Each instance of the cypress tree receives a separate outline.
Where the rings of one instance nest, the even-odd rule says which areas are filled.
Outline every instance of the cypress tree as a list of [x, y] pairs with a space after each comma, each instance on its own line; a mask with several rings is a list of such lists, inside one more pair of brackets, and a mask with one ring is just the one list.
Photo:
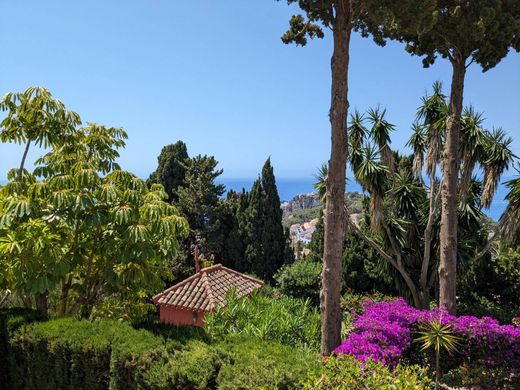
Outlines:
[[244, 232], [246, 244], [245, 257], [245, 265], [248, 270], [260, 277], [263, 277], [263, 265], [264, 261], [261, 240], [263, 227], [262, 218], [263, 211], [261, 183], [259, 179], [254, 182], [248, 198], [248, 206], [245, 211], [244, 220], [245, 224], [244, 228]]
[[286, 248], [286, 239], [282, 222], [282, 211], [280, 207], [280, 200], [277, 188], [274, 174], [270, 159], [269, 157], [263, 166], [261, 179], [263, 194], [263, 221], [261, 241], [263, 250], [264, 262], [264, 276], [270, 280], [274, 274], [285, 262]]
[[293, 261], [293, 253], [289, 246], [289, 240], [282, 224], [282, 213], [274, 173], [269, 158], [264, 165], [261, 176], [254, 183], [248, 198], [245, 212], [244, 235], [246, 243], [244, 268], [249, 268], [251, 272], [268, 281], [273, 281], [273, 275], [283, 264]]

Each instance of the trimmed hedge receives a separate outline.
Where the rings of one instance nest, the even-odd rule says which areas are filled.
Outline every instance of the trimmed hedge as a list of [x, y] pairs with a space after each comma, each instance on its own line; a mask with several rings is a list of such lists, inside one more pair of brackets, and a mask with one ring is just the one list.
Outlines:
[[[155, 325], [151, 326], [156, 334], [144, 329], [136, 329], [125, 323], [110, 320], [82, 321], [70, 317], [45, 322], [28, 324], [21, 327], [9, 337], [8, 363], [12, 389], [113, 389], [228, 389], [240, 389], [257, 388], [281, 389], [293, 388], [312, 371], [317, 369], [318, 357], [317, 353], [256, 339], [227, 338], [213, 344], [204, 343], [205, 335], [198, 330], [175, 329], [171, 327]], [[178, 335], [179, 339], [171, 339], [172, 335]]]
[[10, 353], [8, 340], [11, 334], [22, 325], [28, 323], [45, 320], [46, 316], [42, 313], [33, 309], [17, 308], [11, 308], [9, 309], [0, 309], [0, 390], [4, 390], [12, 388], [8, 370], [8, 357]]
[[81, 321], [71, 318], [66, 318], [40, 323], [31, 324], [21, 327], [10, 339], [9, 367], [13, 388], [38, 389], [130, 389], [137, 388], [137, 384], [155, 355], [162, 355], [166, 353], [164, 340], [144, 330], [135, 330], [130, 325], [113, 321]]

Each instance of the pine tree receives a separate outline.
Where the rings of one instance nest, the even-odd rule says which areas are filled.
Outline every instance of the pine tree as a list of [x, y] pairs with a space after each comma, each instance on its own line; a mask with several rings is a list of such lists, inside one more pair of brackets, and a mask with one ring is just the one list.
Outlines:
[[222, 219], [224, 235], [224, 245], [223, 252], [221, 256], [221, 261], [223, 265], [241, 272], [247, 271], [249, 267], [245, 265], [245, 240], [242, 221], [244, 212], [247, 207], [247, 194], [244, 189], [241, 194], [231, 190], [227, 194], [227, 198], [225, 202], [225, 211]]
[[167, 145], [163, 147], [159, 156], [158, 157], [158, 168], [152, 173], [147, 181], [148, 186], [155, 183], [163, 185], [168, 196], [168, 202], [170, 203], [178, 198], [176, 194], [177, 189], [184, 183], [186, 172], [186, 163], [189, 158], [186, 143], [179, 141], [174, 144]]
[[203, 156], [199, 155], [186, 161], [186, 172], [184, 182], [175, 193], [178, 198], [174, 203], [183, 217], [187, 218], [190, 228], [190, 234], [183, 244], [183, 252], [187, 257], [186, 264], [189, 268], [188, 274], [192, 273], [192, 255], [189, 247], [197, 240], [201, 254], [208, 260], [219, 261], [223, 250], [224, 236], [224, 230], [222, 221], [224, 213], [224, 203], [220, 198], [225, 190], [224, 184], [215, 184], [215, 179], [222, 174], [222, 170], [217, 168], [218, 161], [212, 156]]

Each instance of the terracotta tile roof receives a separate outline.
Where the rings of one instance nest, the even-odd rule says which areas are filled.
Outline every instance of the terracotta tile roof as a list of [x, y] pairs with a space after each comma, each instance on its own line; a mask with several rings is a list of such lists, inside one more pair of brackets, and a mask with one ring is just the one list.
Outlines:
[[154, 304], [176, 307], [196, 311], [212, 311], [217, 305], [226, 305], [226, 295], [229, 290], [235, 289], [239, 296], [245, 296], [250, 294], [254, 290], [263, 286], [263, 282], [259, 280], [243, 274], [218, 264], [207, 268], [204, 268], [194, 275], [158, 294], [153, 297]]

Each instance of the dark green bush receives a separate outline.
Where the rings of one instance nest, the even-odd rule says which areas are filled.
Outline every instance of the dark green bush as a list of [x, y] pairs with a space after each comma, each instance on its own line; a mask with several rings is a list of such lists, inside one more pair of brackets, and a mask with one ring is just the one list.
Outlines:
[[318, 373], [312, 372], [303, 384], [303, 388], [308, 390], [323, 389], [347, 389], [351, 390], [380, 389], [419, 390], [431, 388], [431, 380], [427, 377], [424, 369], [418, 367], [398, 366], [392, 370], [380, 363], [369, 360], [362, 362], [349, 355], [345, 355], [337, 358], [332, 357], [324, 362], [321, 369]]
[[8, 341], [10, 334], [24, 324], [46, 319], [46, 315], [33, 309], [17, 308], [12, 308], [8, 309], [0, 309], [0, 390], [11, 388], [10, 383], [10, 379], [8, 373], [8, 362], [9, 348]]
[[102, 321], [90, 322], [67, 318], [23, 326], [10, 338], [9, 364], [13, 388], [38, 389], [108, 389], [129, 389], [136, 388], [142, 376], [156, 355], [164, 355], [166, 351], [163, 339], [143, 330], [136, 330], [124, 323], [112, 321]]
[[177, 326], [163, 323], [156, 319], [151, 319], [134, 325], [135, 328], [140, 329], [144, 329], [152, 333], [157, 336], [160, 336], [167, 340], [173, 341], [181, 345], [186, 343], [191, 340], [199, 340], [205, 342], [209, 342], [210, 338], [204, 328], [191, 326]]
[[318, 353], [272, 342], [230, 337], [218, 345], [231, 354], [232, 362], [222, 366], [217, 378], [217, 388], [225, 390], [252, 389], [285, 389], [298, 387], [301, 380], [318, 369], [319, 357]]
[[315, 306], [319, 305], [319, 296], [321, 280], [321, 263], [305, 260], [298, 260], [291, 264], [282, 267], [275, 276], [275, 279], [281, 292], [292, 297], [304, 299], [309, 299]]
[[187, 343], [182, 351], [177, 351], [173, 355], [165, 356], [153, 362], [143, 377], [143, 385], [147, 388], [159, 390], [177, 389], [181, 390], [186, 389], [202, 389], [215, 388], [216, 379], [222, 364], [231, 362], [229, 354], [220, 349], [209, 345], [199, 341], [194, 340]]

